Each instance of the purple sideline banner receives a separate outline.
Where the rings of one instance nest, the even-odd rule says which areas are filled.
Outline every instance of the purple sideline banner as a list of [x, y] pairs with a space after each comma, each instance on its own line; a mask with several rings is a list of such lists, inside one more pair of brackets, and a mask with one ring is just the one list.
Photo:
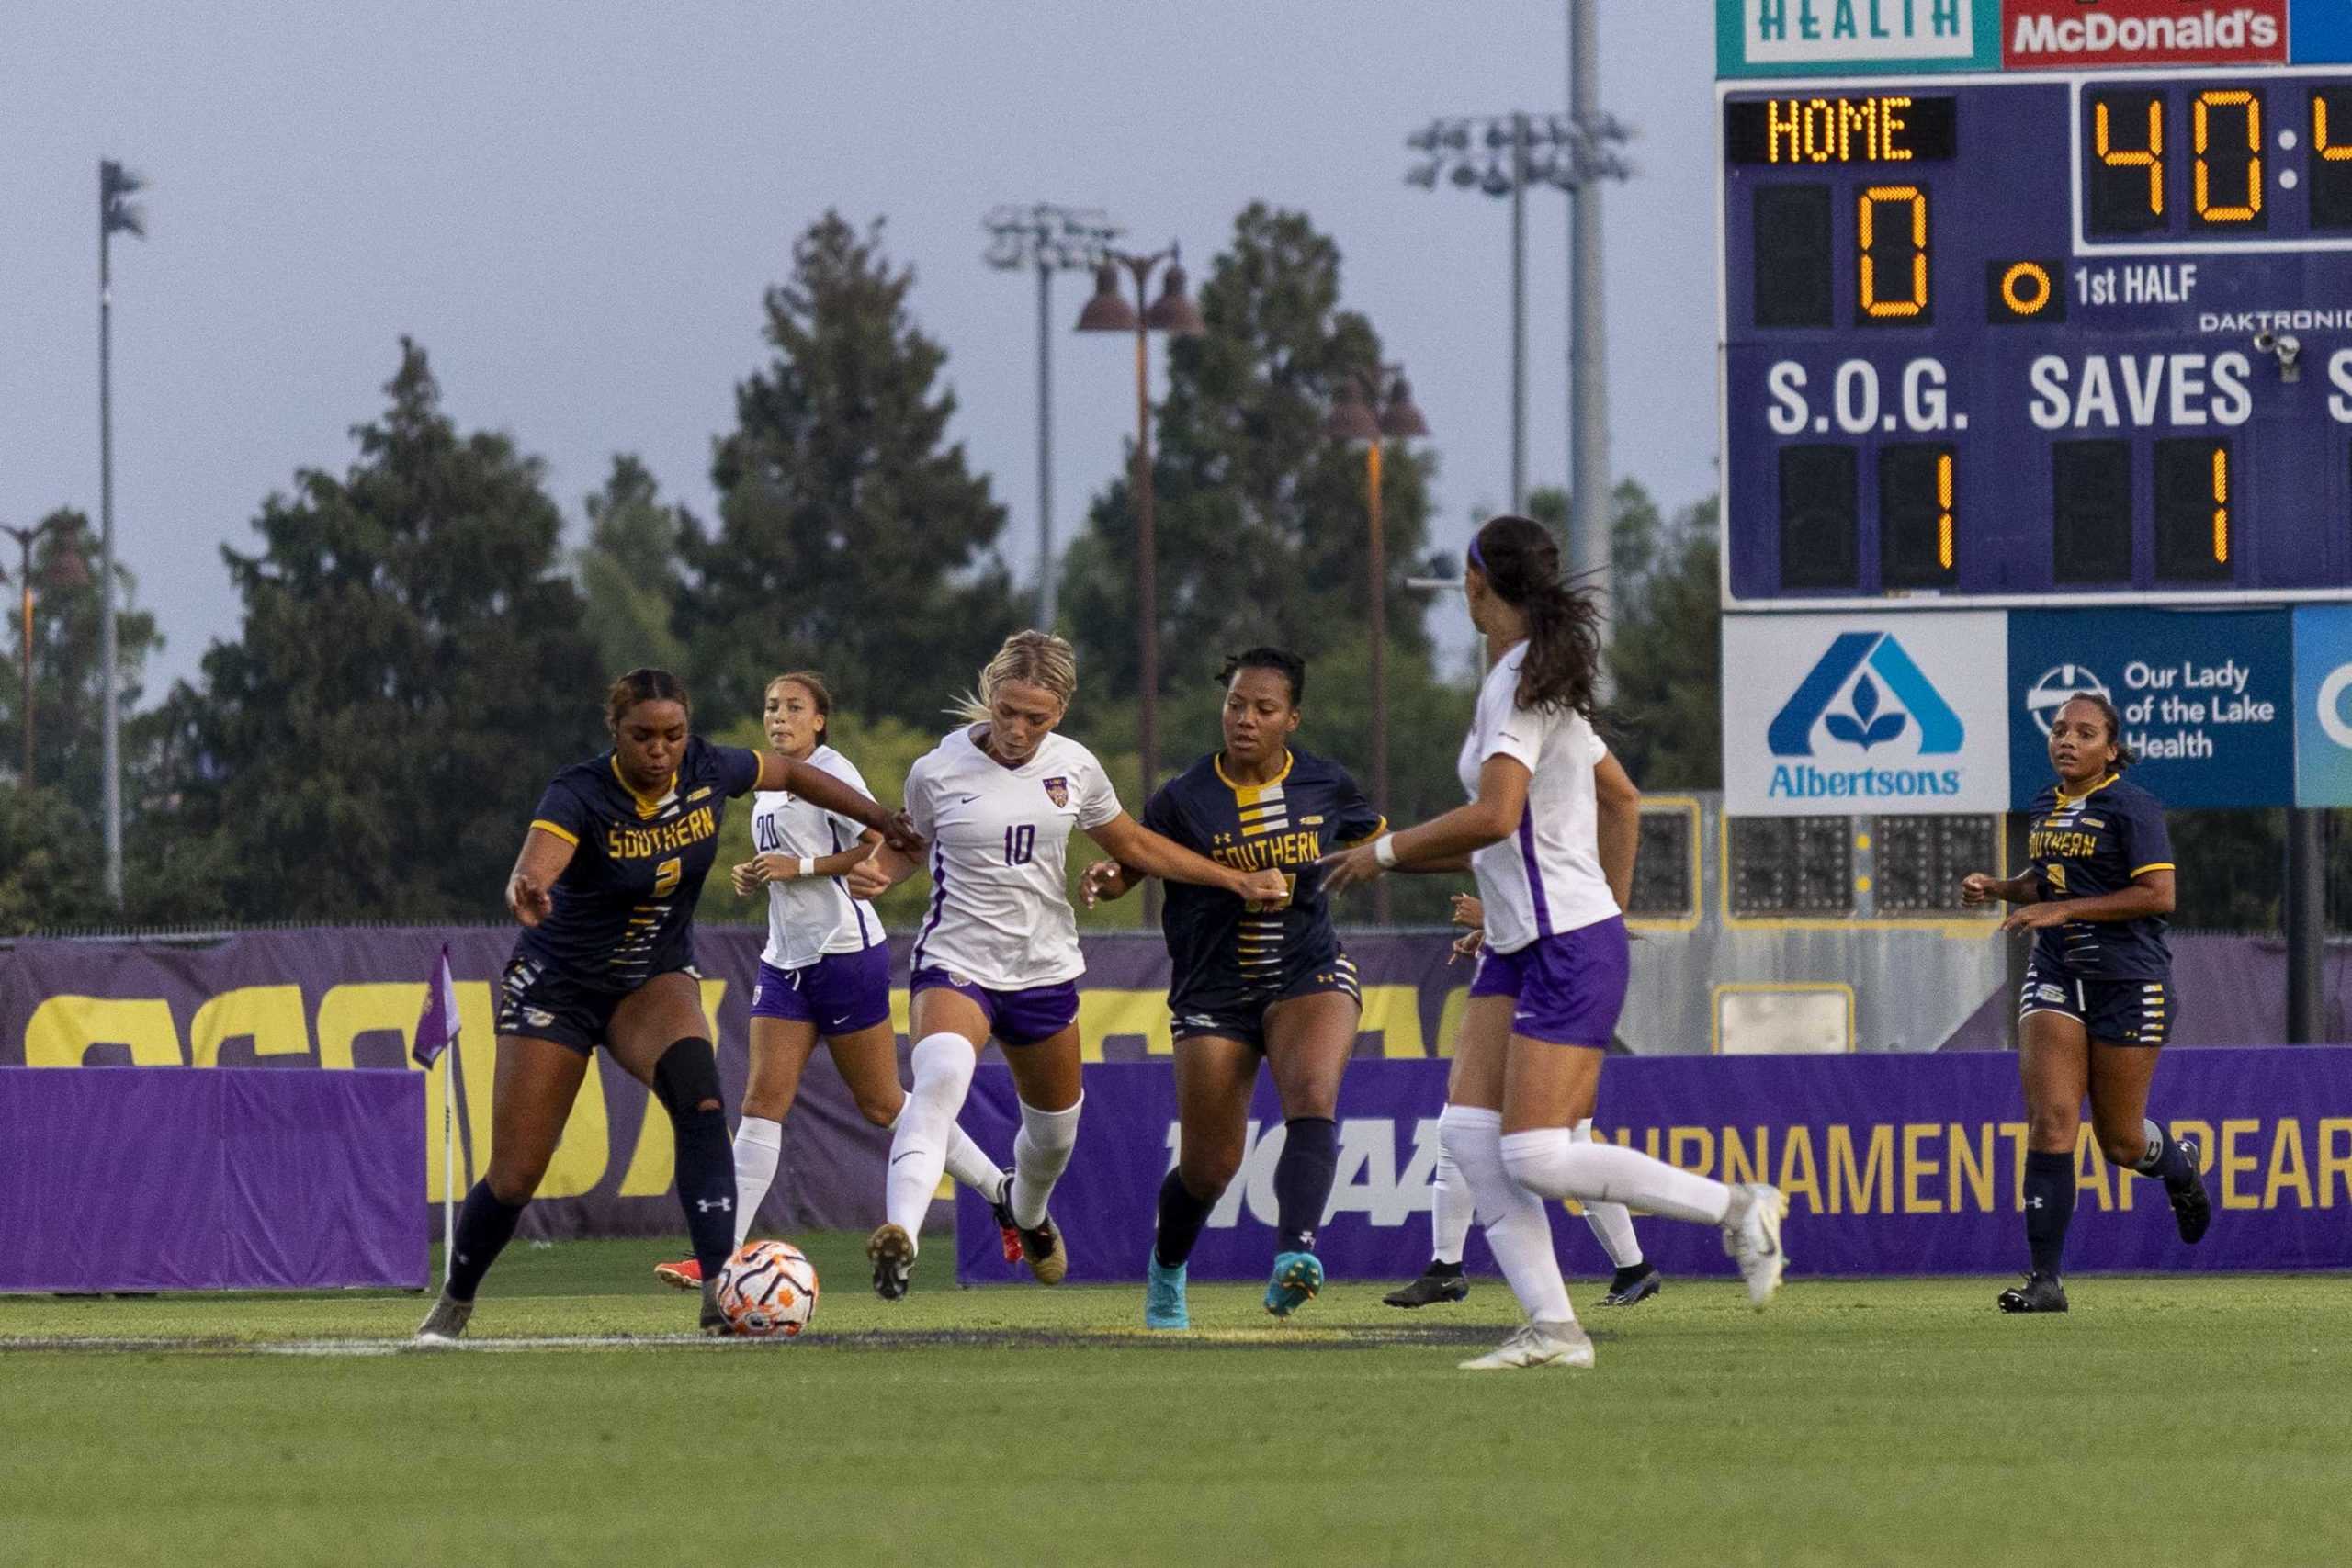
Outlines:
[[[416, 1193], [418, 1213], [437, 1216], [443, 1177], [440, 1074], [458, 1072], [458, 1184], [460, 1193], [487, 1168], [494, 1055], [493, 988], [514, 944], [513, 927], [414, 928], [245, 931], [206, 942], [25, 940], [0, 950], [0, 1066], [382, 1068], [421, 1073], [427, 1090], [407, 1126], [419, 1149], [431, 1152]], [[534, 1238], [673, 1235], [680, 1229], [668, 1119], [644, 1089], [601, 1053], [576, 1101], [565, 1138], [519, 1234]], [[862, 1118], [826, 1052], [809, 1062], [762, 1223], [766, 1235], [812, 1228], [866, 1228], [880, 1223], [888, 1134]], [[1467, 966], [1449, 964], [1443, 938], [1391, 936], [1352, 939], [1367, 1007], [1358, 1055], [1433, 1055], [1468, 980]], [[1141, 1061], [1170, 1051], [1166, 951], [1157, 936], [1089, 936], [1080, 1024], [1089, 1061]], [[764, 931], [717, 926], [697, 932], [697, 952], [729, 1106], [739, 1106], [747, 1074], [748, 1003]], [[460, 1042], [425, 1073], [408, 1057], [427, 987], [446, 942], [456, 977]], [[893, 939], [895, 1023], [905, 1033], [907, 938]], [[99, 1106], [99, 1128], [116, 1126], [120, 1115]]]
[[[0, 1069], [0, 1292], [425, 1286], [428, 1274], [428, 1213], [415, 1201], [424, 1182], [424, 1147], [411, 1132], [422, 1115], [423, 1082], [404, 1073], [230, 1070], [203, 1073], [119, 1067], [64, 1073]], [[114, 1135], [125, 1126], [139, 1129], [136, 1139]]]
[[[2014, 1058], [2003, 1054], [1942, 1053], [1837, 1056], [1611, 1058], [1605, 1070], [1597, 1130], [1692, 1170], [1727, 1179], [1771, 1179], [1792, 1199], [1786, 1240], [1793, 1277], [2023, 1271], [2020, 1181], [2025, 1129]], [[2077, 1157], [2080, 1199], [2068, 1246], [2069, 1270], [2352, 1269], [2352, 1047], [2255, 1047], [2169, 1051], [2156, 1075], [2152, 1109], [2176, 1131], [2202, 1137], [2215, 1215], [2211, 1232], [2196, 1248], [2180, 1244], [2160, 1187], [2106, 1167], [2085, 1137]], [[1341, 1089], [1339, 1174], [1317, 1250], [1333, 1278], [1402, 1280], [1428, 1260], [1430, 1193], [1447, 1069], [1438, 1062], [1356, 1061]], [[1141, 1282], [1154, 1224], [1156, 1191], [1177, 1146], [1172, 1074], [1114, 1063], [1087, 1068], [1080, 1146], [1053, 1203], [1069, 1249], [1071, 1280]], [[1261, 1077], [1243, 1168], [1212, 1216], [1190, 1263], [1195, 1279], [1262, 1280], [1274, 1254], [1273, 1168], [1283, 1135], [1272, 1085]], [[1671, 1276], [1732, 1273], [1714, 1230], [1637, 1216], [1644, 1251]], [[957, 1277], [967, 1285], [1026, 1279], [1019, 1265], [1005, 1265], [986, 1204], [958, 1194]], [[1009, 1072], [989, 1066], [977, 1078], [963, 1124], [991, 1152], [1009, 1149], [1019, 1117]], [[1608, 1269], [1585, 1224], [1555, 1204], [1555, 1232], [1571, 1276], [1591, 1280]], [[1493, 1271], [1483, 1239], [1474, 1229], [1468, 1263]]]

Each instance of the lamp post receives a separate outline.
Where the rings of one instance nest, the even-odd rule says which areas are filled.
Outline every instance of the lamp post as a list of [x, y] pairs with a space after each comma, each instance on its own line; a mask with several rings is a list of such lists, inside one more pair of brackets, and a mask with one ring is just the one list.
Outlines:
[[[1385, 818], [1389, 811], [1387, 694], [1385, 676], [1385, 600], [1388, 589], [1383, 504], [1384, 440], [1423, 437], [1430, 434], [1425, 417], [1414, 403], [1400, 367], [1383, 367], [1388, 384], [1386, 404], [1375, 414], [1369, 400], [1378, 395], [1377, 382], [1359, 373], [1340, 380], [1326, 429], [1333, 438], [1362, 446], [1365, 454], [1368, 530], [1369, 625], [1372, 701], [1371, 773], [1373, 804]], [[1385, 925], [1392, 919], [1388, 882], [1384, 877], [1374, 884], [1375, 919]]]
[[1050, 314], [1050, 287], [1054, 272], [1098, 267], [1109, 244], [1123, 232], [1099, 209], [1037, 204], [1028, 207], [999, 206], [983, 220], [991, 240], [985, 255], [989, 265], [1004, 271], [1034, 266], [1037, 286], [1038, 480], [1038, 576], [1036, 626], [1052, 632], [1057, 616], [1057, 580], [1052, 514]]
[[[1510, 509], [1524, 512], [1526, 486], [1526, 413], [1525, 196], [1531, 186], [1554, 186], [1575, 194], [1603, 180], [1629, 178], [1631, 167], [1614, 149], [1632, 133], [1615, 119], [1585, 111], [1574, 116], [1512, 111], [1488, 115], [1440, 118], [1407, 137], [1406, 145], [1423, 158], [1405, 176], [1408, 184], [1434, 190], [1442, 177], [1456, 186], [1510, 200], [1511, 453], [1510, 461]], [[1571, 273], [1575, 318], [1584, 320], [1583, 297], [1588, 287], [1597, 291], [1599, 280], [1597, 252], [1589, 280], [1581, 268]], [[1574, 485], [1580, 495], [1585, 475], [1577, 474]], [[1579, 223], [1579, 246], [1589, 224]]]
[[[1132, 332], [1135, 339], [1136, 434], [1133, 486], [1137, 513], [1136, 570], [1139, 631], [1139, 685], [1138, 745], [1142, 795], [1147, 801], [1156, 784], [1158, 765], [1157, 718], [1159, 653], [1154, 487], [1150, 446], [1148, 360], [1148, 333], [1157, 330], [1179, 335], [1196, 335], [1206, 329], [1190, 296], [1176, 244], [1164, 250], [1144, 255], [1106, 249], [1096, 273], [1096, 289], [1076, 324], [1080, 332]], [[1147, 881], [1143, 918], [1147, 926], [1157, 924], [1160, 908], [1157, 881]], [[1163, 262], [1167, 264], [1159, 299], [1146, 307], [1148, 278]], [[1123, 266], [1133, 277], [1136, 298], [1131, 306], [1118, 289], [1118, 271]]]
[[[19, 784], [28, 790], [34, 784], [35, 739], [34, 614], [35, 586], [32, 558], [33, 546], [46, 534], [55, 529], [70, 544], [78, 531], [74, 515], [61, 513], [29, 528], [0, 524], [0, 530], [18, 544], [21, 558], [17, 576], [21, 595], [21, 709], [23, 760]], [[44, 585], [52, 588], [71, 588], [87, 583], [87, 574], [77, 551], [62, 556], [53, 555], [44, 574]], [[6, 571], [0, 569], [0, 581], [5, 581]]]
[[110, 237], [119, 231], [144, 238], [144, 215], [130, 198], [145, 182], [110, 158], [99, 164], [99, 243], [101, 489], [100, 650], [102, 701], [105, 882], [108, 898], [119, 908], [123, 899], [122, 838], [115, 556], [111, 447], [110, 331]]

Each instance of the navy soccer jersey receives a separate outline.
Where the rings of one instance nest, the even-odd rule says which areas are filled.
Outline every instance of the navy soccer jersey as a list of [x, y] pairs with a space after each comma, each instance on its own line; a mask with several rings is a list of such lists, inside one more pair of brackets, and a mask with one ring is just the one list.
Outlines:
[[[2067, 796], [2052, 785], [2037, 797], [2030, 810], [2030, 872], [2045, 901], [2092, 897], [2121, 891], [2145, 872], [2174, 867], [2163, 805], [2146, 790], [2110, 773], [2078, 796]], [[2162, 980], [2170, 973], [2165, 918], [2151, 916], [2124, 921], [2070, 921], [2037, 931], [2031, 960], [2037, 968], [2053, 976]]]
[[1144, 816], [1145, 826], [1213, 860], [1244, 870], [1282, 869], [1293, 886], [1288, 908], [1265, 910], [1221, 889], [1171, 882], [1165, 888], [1164, 935], [1172, 961], [1171, 1009], [1181, 1016], [1261, 1009], [1319, 970], [1329, 970], [1344, 961], [1315, 862], [1325, 852], [1374, 837], [1385, 825], [1348, 773], [1336, 764], [1293, 747], [1282, 775], [1261, 786], [1227, 781], [1216, 752], [1202, 759], [1151, 795]]
[[576, 852], [551, 891], [551, 910], [537, 927], [523, 931], [515, 953], [588, 988], [616, 992], [632, 991], [652, 976], [692, 965], [692, 912], [716, 856], [725, 799], [750, 792], [760, 775], [760, 754], [744, 749], [711, 745], [698, 737], [689, 739], [669, 793], [655, 801], [639, 797], [622, 781], [613, 751], [566, 768], [555, 777], [536, 809], [532, 825], [573, 843]]

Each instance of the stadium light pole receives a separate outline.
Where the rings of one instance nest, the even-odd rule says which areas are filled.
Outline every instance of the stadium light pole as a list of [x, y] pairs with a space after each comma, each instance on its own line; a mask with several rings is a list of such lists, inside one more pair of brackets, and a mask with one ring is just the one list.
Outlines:
[[1038, 577], [1035, 625], [1051, 633], [1057, 610], [1052, 503], [1051, 433], [1051, 281], [1056, 271], [1091, 269], [1099, 265], [1109, 244], [1124, 232], [1100, 210], [1040, 203], [1025, 207], [1006, 204], [993, 209], [982, 221], [991, 239], [985, 254], [988, 265], [1000, 270], [1035, 269], [1037, 292], [1037, 389]]
[[[18, 544], [21, 558], [17, 578], [20, 587], [21, 631], [20, 649], [22, 691], [20, 715], [23, 756], [20, 786], [29, 790], [35, 784], [35, 723], [34, 632], [35, 577], [32, 561], [33, 546], [46, 534], [55, 529], [69, 543], [75, 542], [77, 521], [71, 513], [59, 513], [29, 528], [0, 524], [0, 530]], [[62, 556], [53, 554], [42, 576], [43, 585], [51, 589], [85, 585], [89, 578], [77, 551]], [[6, 581], [6, 569], [0, 569], [0, 581]]]
[[1525, 202], [1530, 187], [1551, 186], [1575, 194], [1589, 183], [1629, 177], [1632, 168], [1612, 146], [1630, 138], [1628, 129], [1602, 116], [1587, 127], [1580, 118], [1556, 114], [1511, 111], [1494, 114], [1438, 118], [1407, 137], [1406, 146], [1422, 157], [1404, 176], [1409, 186], [1434, 190], [1442, 182], [1510, 201], [1510, 508], [1523, 513], [1526, 502], [1527, 345]]
[[100, 624], [102, 702], [105, 883], [108, 899], [119, 909], [124, 898], [115, 555], [111, 439], [110, 334], [110, 240], [117, 231], [144, 238], [144, 213], [130, 198], [145, 182], [117, 161], [106, 158], [99, 164], [99, 342], [101, 456]]
[[[1148, 333], [1156, 330], [1177, 335], [1198, 335], [1206, 326], [1188, 293], [1177, 244], [1145, 255], [1107, 249], [1096, 272], [1096, 290], [1081, 312], [1076, 331], [1133, 333], [1135, 344], [1136, 430], [1133, 483], [1137, 518], [1136, 569], [1139, 634], [1139, 681], [1138, 744], [1142, 798], [1147, 801], [1155, 786], [1158, 768], [1157, 709], [1159, 682], [1154, 480], [1150, 445], [1148, 354]], [[1158, 882], [1150, 879], [1145, 885], [1144, 924], [1157, 925], [1160, 904]], [[1149, 276], [1166, 262], [1160, 299], [1146, 307]], [[1131, 306], [1119, 291], [1118, 272], [1123, 266], [1132, 276], [1136, 299]]]
[[[1358, 372], [1340, 379], [1326, 428], [1332, 438], [1364, 450], [1368, 536], [1370, 674], [1372, 692], [1371, 737], [1372, 800], [1384, 818], [1389, 814], [1388, 713], [1385, 666], [1387, 580], [1383, 492], [1385, 441], [1424, 437], [1430, 434], [1426, 419], [1414, 402], [1400, 366], [1384, 366], [1381, 377], [1388, 381], [1385, 404], [1376, 414], [1371, 403], [1379, 396], [1379, 380]], [[1374, 881], [1375, 919], [1384, 926], [1392, 922], [1392, 906], [1387, 878]]]

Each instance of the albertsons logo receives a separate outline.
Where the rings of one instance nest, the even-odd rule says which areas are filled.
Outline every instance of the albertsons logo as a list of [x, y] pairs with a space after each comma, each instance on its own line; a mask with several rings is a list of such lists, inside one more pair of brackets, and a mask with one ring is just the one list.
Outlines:
[[1954, 755], [1962, 750], [1965, 728], [1958, 716], [1893, 635], [1867, 630], [1839, 634], [1770, 722], [1766, 739], [1775, 757], [1822, 761], [1777, 763], [1768, 793], [1777, 798], [1874, 798], [1958, 795], [1962, 778], [1957, 767], [1881, 765], [1899, 759]]

